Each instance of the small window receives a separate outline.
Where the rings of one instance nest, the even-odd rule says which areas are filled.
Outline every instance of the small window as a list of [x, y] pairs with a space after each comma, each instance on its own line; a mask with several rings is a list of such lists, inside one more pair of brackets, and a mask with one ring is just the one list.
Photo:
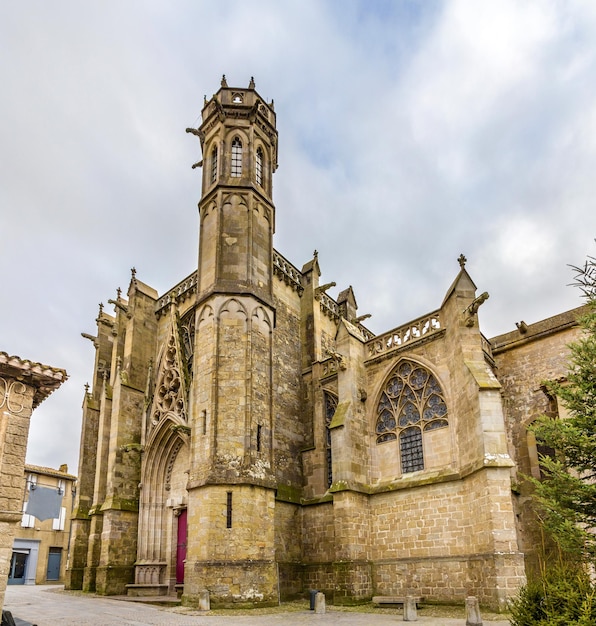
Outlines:
[[226, 525], [227, 529], [232, 528], [232, 492], [227, 492], [226, 513]]
[[256, 152], [256, 181], [259, 186], [263, 186], [263, 150], [259, 147]]
[[216, 181], [217, 177], [218, 155], [218, 151], [217, 146], [214, 146], [211, 152], [211, 167], [210, 171], [211, 175], [210, 181], [212, 185]]
[[33, 528], [35, 525], [35, 517], [26, 513], [28, 503], [27, 501], [23, 503], [23, 513], [21, 523], [21, 527], [28, 528]]
[[240, 177], [242, 174], [242, 142], [237, 136], [232, 143], [231, 177]]
[[[35, 525], [35, 517], [26, 513], [28, 501], [23, 502], [23, 514], [21, 522], [21, 526], [27, 528], [33, 528]], [[34, 474], [28, 474], [26, 482], [26, 494], [30, 491], [32, 486], [37, 484], [38, 475]]]
[[53, 519], [53, 524], [52, 526], [53, 530], [63, 531], [65, 527], [66, 511], [66, 507], [61, 507], [59, 517]]

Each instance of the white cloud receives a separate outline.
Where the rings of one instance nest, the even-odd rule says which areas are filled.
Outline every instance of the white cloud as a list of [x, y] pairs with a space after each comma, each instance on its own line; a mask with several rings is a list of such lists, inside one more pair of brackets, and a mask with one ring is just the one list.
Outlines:
[[539, 218], [531, 218], [521, 213], [508, 216], [506, 220], [497, 220], [494, 230], [495, 238], [489, 249], [489, 256], [491, 261], [506, 269], [515, 270], [522, 281], [531, 280], [544, 266], [544, 258], [552, 255], [555, 249], [556, 233], [551, 230], [548, 224], [543, 223]]
[[594, 164], [596, 157], [596, 5], [591, 2], [487, 0], [428, 2], [309, 1], [145, 2], [70, 3], [56, 2], [3, 3], [0, 7], [0, 37], [3, 42], [0, 112], [0, 233], [4, 288], [11, 305], [0, 309], [0, 349], [68, 369], [71, 379], [35, 412], [28, 461], [45, 465], [76, 464], [83, 385], [92, 373], [92, 347], [79, 333], [93, 333], [97, 306], [127, 286], [132, 265], [140, 278], [162, 293], [196, 267], [200, 173], [189, 166], [200, 158], [198, 142], [183, 130], [197, 124], [204, 97], [214, 93], [224, 72], [230, 84], [247, 85], [252, 75], [262, 96], [275, 101], [280, 137], [280, 167], [274, 178], [277, 220], [274, 246], [300, 267], [317, 247], [325, 281], [354, 287], [361, 313], [373, 313], [369, 326], [380, 333], [436, 308], [459, 268], [456, 258], [463, 251], [476, 284], [492, 296], [480, 313], [487, 336], [511, 329], [520, 318], [532, 322], [580, 303], [576, 292], [565, 287], [571, 278], [567, 263], [579, 263], [592, 250], [596, 227]]

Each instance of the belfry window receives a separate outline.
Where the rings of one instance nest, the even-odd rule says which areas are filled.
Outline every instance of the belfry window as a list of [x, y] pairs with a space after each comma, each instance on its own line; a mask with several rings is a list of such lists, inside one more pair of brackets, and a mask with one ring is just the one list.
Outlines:
[[421, 365], [409, 360], [402, 360], [390, 375], [381, 395], [377, 408], [377, 418], [375, 431], [377, 444], [399, 439], [399, 449], [402, 473], [408, 473], [424, 469], [424, 433], [448, 426], [447, 409], [442, 389], [434, 375]]
[[232, 143], [231, 175], [233, 177], [240, 177], [242, 174], [242, 142], [237, 136]]
[[218, 151], [217, 146], [214, 146], [211, 152], [210, 175], [210, 181], [212, 185], [217, 179], [218, 155]]
[[326, 459], [327, 479], [327, 488], [331, 487], [333, 481], [332, 470], [332, 461], [331, 438], [330, 424], [337, 408], [337, 397], [326, 391], [324, 392], [325, 402], [325, 433], [326, 437], [325, 442]]
[[259, 147], [256, 152], [256, 161], [255, 165], [256, 175], [256, 182], [259, 186], [263, 186], [263, 150]]

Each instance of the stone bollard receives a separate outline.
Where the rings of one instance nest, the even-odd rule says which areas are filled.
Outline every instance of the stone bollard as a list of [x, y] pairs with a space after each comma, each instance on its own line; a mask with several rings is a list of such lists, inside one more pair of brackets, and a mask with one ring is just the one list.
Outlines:
[[204, 611], [210, 611], [210, 595], [208, 590], [204, 590], [199, 592], [199, 604], [198, 609]]
[[403, 621], [417, 621], [417, 607], [415, 598], [411, 596], [406, 596], [403, 606]]
[[314, 607], [315, 614], [325, 614], [326, 610], [326, 605], [325, 596], [323, 592], [318, 592], [315, 597], [315, 609]]
[[478, 601], [476, 597], [472, 596], [468, 596], [466, 599], [466, 614], [467, 612], [466, 626], [482, 626], [483, 622], [481, 616]]

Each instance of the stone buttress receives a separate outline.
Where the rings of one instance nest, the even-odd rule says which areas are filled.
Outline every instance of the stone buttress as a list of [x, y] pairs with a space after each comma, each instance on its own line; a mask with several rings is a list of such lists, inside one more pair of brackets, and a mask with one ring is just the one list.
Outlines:
[[[83, 427], [81, 446], [85, 451], [80, 458], [79, 474], [89, 473], [82, 484], [76, 499], [72, 545], [73, 549], [69, 572], [68, 587], [110, 595], [126, 593], [126, 587], [134, 578], [134, 565], [136, 561], [141, 457], [141, 439], [149, 365], [154, 357], [156, 341], [155, 291], [137, 280], [134, 270], [126, 301], [118, 292], [117, 299], [109, 302], [115, 306], [115, 317], [101, 311], [97, 319], [98, 335], [92, 338], [96, 349], [96, 363], [92, 390], [84, 399]], [[86, 559], [84, 555], [85, 541], [87, 545]], [[95, 463], [95, 473], [90, 469]], [[94, 475], [93, 487], [90, 479]]]

